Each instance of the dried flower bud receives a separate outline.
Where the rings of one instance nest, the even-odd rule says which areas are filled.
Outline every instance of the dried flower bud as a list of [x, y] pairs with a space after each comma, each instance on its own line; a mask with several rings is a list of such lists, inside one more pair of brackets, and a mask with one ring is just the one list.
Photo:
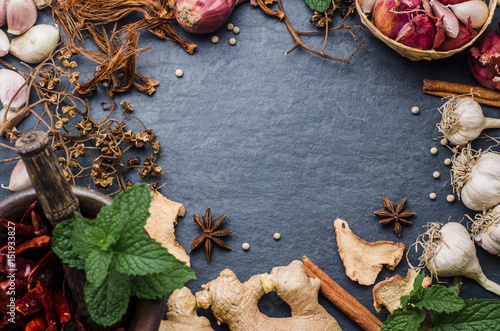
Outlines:
[[140, 158], [138, 157], [134, 157], [136, 158], [129, 159], [127, 162], [128, 165], [130, 166], [139, 165], [140, 163]]
[[66, 163], [66, 159], [63, 157], [58, 157], [58, 162], [61, 163]]
[[55, 128], [57, 129], [61, 129], [63, 126], [64, 125], [62, 120], [58, 120], [55, 124]]

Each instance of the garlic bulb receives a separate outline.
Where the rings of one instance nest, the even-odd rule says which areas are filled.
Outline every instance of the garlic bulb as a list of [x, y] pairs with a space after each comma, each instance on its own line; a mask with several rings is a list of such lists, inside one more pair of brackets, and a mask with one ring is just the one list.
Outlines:
[[3, 31], [4, 30], [0, 30], [0, 57], [6, 56], [5, 55], [9, 53], [10, 42], [7, 36]]
[[17, 35], [21, 35], [29, 29], [35, 24], [37, 17], [37, 9], [33, 0], [7, 0], [5, 9], [6, 15], [6, 19], [8, 28], [7, 32], [11, 34]]
[[455, 155], [452, 159], [451, 182], [459, 197], [463, 202], [465, 206], [474, 211], [481, 211], [490, 209], [500, 203], [500, 154], [488, 151], [484, 152], [471, 150], [470, 144], [463, 148], [459, 155]]
[[[18, 111], [25, 103], [27, 99], [28, 93], [28, 86], [20, 87], [25, 83], [25, 79], [18, 73], [12, 70], [8, 69], [0, 69], [0, 100], [5, 108], [8, 106], [9, 102], [11, 102], [9, 110], [14, 111]], [[15, 93], [21, 88], [21, 89], [14, 98]]]
[[500, 255], [500, 205], [497, 205], [496, 207], [488, 211], [481, 214], [477, 214], [475, 218], [472, 222], [473, 223], [471, 228], [472, 236], [478, 245], [490, 253], [494, 255]]
[[429, 224], [427, 232], [421, 235], [417, 241], [424, 249], [420, 259], [420, 266], [423, 265], [427, 267], [433, 276], [439, 277], [464, 276], [475, 280], [486, 289], [500, 296], [500, 285], [497, 284], [487, 279], [482, 270], [477, 257], [475, 247], [466, 228], [459, 223], [453, 222], [449, 222], [443, 226], [439, 223], [433, 223]]
[[10, 178], [9, 186], [5, 187], [2, 183], [2, 188], [8, 189], [15, 192], [31, 187], [32, 185], [29, 175], [25, 166], [22, 160], [19, 160], [12, 172]]
[[11, 41], [10, 52], [19, 59], [25, 62], [32, 64], [40, 63], [48, 57], [50, 53], [57, 45], [59, 41], [59, 27], [45, 24], [40, 24], [32, 27], [27, 32]]
[[6, 14], [5, 10], [6, 4], [6, 0], [0, 0], [0, 27], [6, 24]]
[[453, 4], [449, 4], [448, 6], [459, 20], [467, 26], [469, 20], [470, 20], [472, 28], [477, 29], [483, 26], [487, 19], [489, 14], [489, 10], [488, 6], [484, 1], [480, 0], [469, 0], [464, 2]]
[[486, 118], [483, 114], [481, 106], [471, 98], [467, 97], [463, 98], [457, 98], [453, 97], [444, 104], [440, 109], [442, 116], [442, 120], [437, 126], [440, 132], [442, 132], [449, 142], [456, 145], [461, 146], [478, 137], [484, 129], [495, 128], [500, 128], [500, 119]]

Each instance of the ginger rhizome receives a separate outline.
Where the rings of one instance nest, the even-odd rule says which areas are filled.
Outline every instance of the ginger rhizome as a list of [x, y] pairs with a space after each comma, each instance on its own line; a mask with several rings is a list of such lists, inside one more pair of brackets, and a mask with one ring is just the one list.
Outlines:
[[[252, 276], [248, 281], [241, 283], [230, 269], [223, 270], [216, 279], [202, 286], [203, 290], [196, 294], [196, 302], [198, 307], [206, 309], [210, 307], [218, 322], [227, 324], [230, 330], [281, 331], [295, 330], [320, 331], [342, 331], [337, 322], [318, 302], [318, 292], [321, 286], [320, 279], [307, 277], [302, 261], [293, 261], [288, 266], [274, 267], [270, 274], [261, 274]], [[290, 306], [292, 317], [276, 318], [269, 317], [259, 311], [257, 304], [263, 295], [274, 290]], [[172, 311], [169, 305], [169, 319], [179, 321], [179, 314], [184, 316], [189, 315]], [[179, 327], [186, 324], [185, 320]], [[173, 301], [170, 305], [174, 305]]]

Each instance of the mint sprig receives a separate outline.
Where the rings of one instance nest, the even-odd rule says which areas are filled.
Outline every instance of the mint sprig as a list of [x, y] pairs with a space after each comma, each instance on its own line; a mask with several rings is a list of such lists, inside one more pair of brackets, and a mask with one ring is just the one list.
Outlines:
[[456, 293], [457, 286], [447, 287], [440, 285], [435, 285], [425, 288], [421, 287], [425, 274], [420, 274], [415, 279], [413, 289], [408, 296], [402, 296], [400, 301], [402, 307], [393, 311], [384, 324], [382, 331], [394, 330], [415, 331], [422, 327], [429, 330], [440, 331], [473, 330], [500, 330], [500, 300], [492, 299], [471, 299], [464, 302]]
[[149, 299], [155, 299], [183, 286], [188, 281], [196, 277], [193, 270], [170, 254], [167, 249], [154, 239], [142, 234], [150, 214], [151, 194], [148, 184], [138, 184], [119, 194], [110, 205], [103, 207], [93, 222], [76, 213], [74, 218], [60, 223], [54, 230], [52, 241], [53, 250], [68, 266], [82, 269], [86, 272], [85, 302], [92, 319], [103, 326], [110, 326], [119, 321], [126, 312], [131, 296]]

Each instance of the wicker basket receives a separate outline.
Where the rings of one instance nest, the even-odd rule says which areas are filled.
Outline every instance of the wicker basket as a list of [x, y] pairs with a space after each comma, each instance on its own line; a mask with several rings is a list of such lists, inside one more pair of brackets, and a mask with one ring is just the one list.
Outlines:
[[478, 32], [476, 36], [469, 42], [461, 47], [451, 51], [422, 50], [406, 46], [382, 34], [373, 24], [362, 11], [358, 0], [356, 0], [356, 8], [363, 24], [379, 39], [403, 56], [413, 61], [426, 60], [435, 60], [445, 58], [455, 54], [464, 50], [473, 44], [476, 40], [486, 29], [491, 22], [492, 21], [497, 4], [497, 0], [489, 0], [489, 15], [483, 27]]

